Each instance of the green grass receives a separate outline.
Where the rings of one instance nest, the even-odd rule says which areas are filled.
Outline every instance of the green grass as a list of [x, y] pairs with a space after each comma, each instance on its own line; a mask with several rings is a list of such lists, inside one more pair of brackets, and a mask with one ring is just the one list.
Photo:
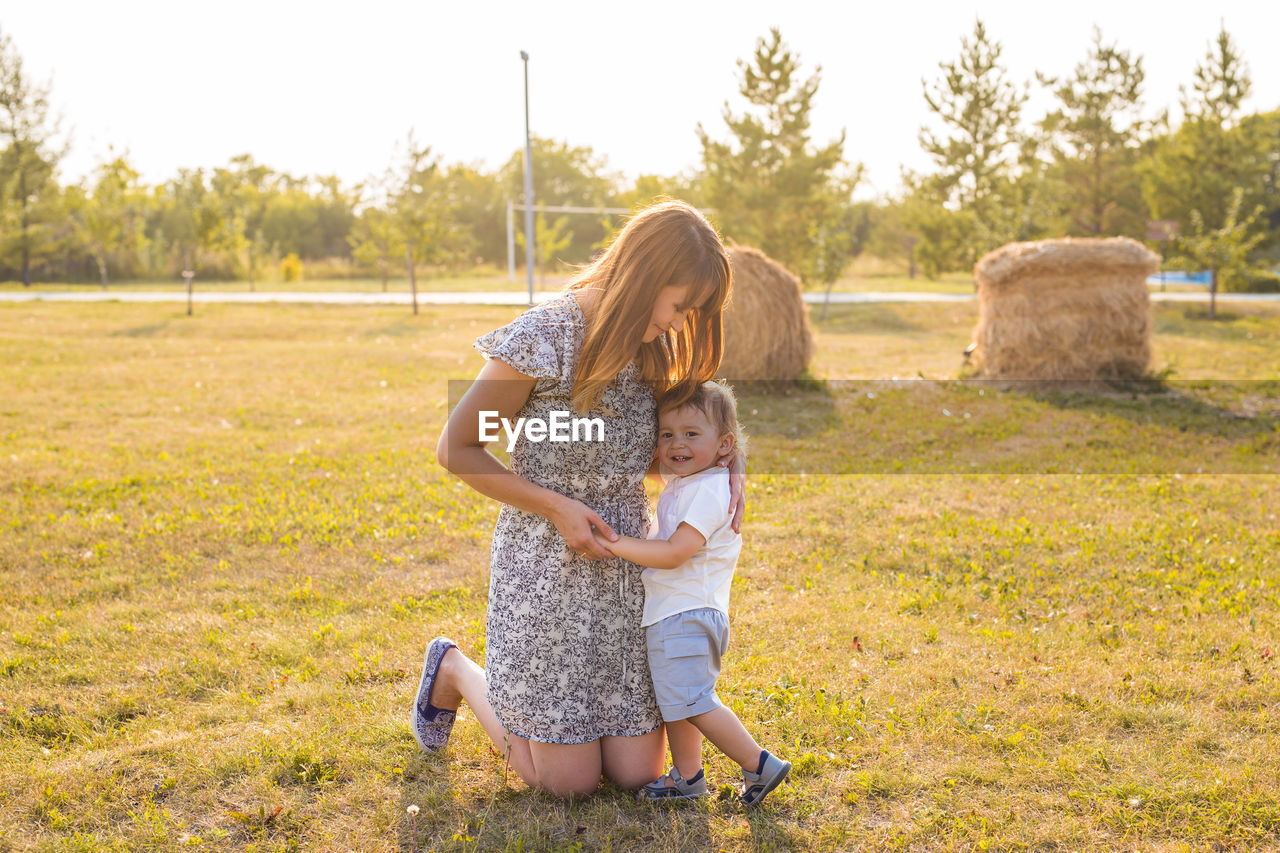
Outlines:
[[[755, 460], [721, 694], [760, 739], [795, 762], [794, 779], [751, 814], [724, 797], [685, 809], [651, 810], [615, 788], [573, 804], [551, 800], [509, 777], [466, 712], [445, 755], [420, 755], [404, 722], [426, 639], [443, 632], [482, 657], [488, 538], [497, 507], [439, 471], [432, 448], [447, 409], [447, 379], [471, 377], [480, 362], [468, 342], [516, 314], [513, 308], [362, 308], [208, 305], [188, 319], [179, 305], [0, 304], [0, 573], [0, 850], [149, 850], [187, 845], [242, 850], [411, 850], [444, 850], [808, 849], [1184, 849], [1273, 846], [1280, 830], [1277, 647], [1280, 631], [1280, 482], [1274, 473], [1280, 437], [1280, 309], [1233, 305], [1227, 320], [1211, 324], [1186, 306], [1156, 306], [1155, 368], [1173, 370], [1171, 384], [1103, 393], [985, 388], [950, 381], [894, 387], [891, 376], [954, 380], [977, 309], [973, 304], [836, 306], [817, 327], [816, 377], [851, 381], [769, 394], [742, 389]], [[728, 761], [709, 750], [708, 773], [718, 786], [733, 780]], [[949, 474], [957, 457], [981, 473]]]

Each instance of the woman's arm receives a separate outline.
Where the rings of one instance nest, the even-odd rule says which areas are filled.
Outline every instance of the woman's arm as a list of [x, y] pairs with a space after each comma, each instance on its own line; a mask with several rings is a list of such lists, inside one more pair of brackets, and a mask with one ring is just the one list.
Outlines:
[[728, 467], [730, 472], [729, 480], [730, 490], [730, 505], [732, 512], [731, 526], [734, 533], [741, 533], [741, 525], [745, 511], [746, 456], [735, 447], [730, 453], [718, 460], [717, 464], [722, 467]]
[[607, 541], [596, 534], [597, 544], [606, 548], [617, 556], [642, 566], [660, 569], [674, 569], [682, 565], [707, 542], [698, 529], [683, 521], [669, 539], [641, 539], [623, 536], [613, 541]]
[[488, 451], [480, 437], [479, 412], [496, 412], [498, 418], [513, 419], [528, 399], [536, 380], [517, 371], [499, 359], [491, 358], [486, 361], [477, 378], [452, 412], [438, 440], [437, 457], [439, 463], [480, 493], [522, 510], [543, 516], [554, 524], [570, 549], [592, 558], [607, 558], [611, 554], [592, 537], [592, 525], [610, 541], [617, 535], [598, 515], [583, 503], [532, 483], [513, 473]]

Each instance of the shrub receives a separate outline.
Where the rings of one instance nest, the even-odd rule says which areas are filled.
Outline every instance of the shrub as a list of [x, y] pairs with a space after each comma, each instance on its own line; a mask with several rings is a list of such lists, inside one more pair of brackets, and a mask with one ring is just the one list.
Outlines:
[[1280, 273], [1274, 271], [1260, 270], [1251, 270], [1246, 272], [1244, 276], [1232, 282], [1232, 290], [1240, 292], [1261, 293], [1280, 293]]
[[293, 282], [300, 281], [302, 277], [302, 265], [299, 256], [295, 253], [290, 253], [285, 256], [281, 262], [281, 272], [283, 281], [288, 282]]

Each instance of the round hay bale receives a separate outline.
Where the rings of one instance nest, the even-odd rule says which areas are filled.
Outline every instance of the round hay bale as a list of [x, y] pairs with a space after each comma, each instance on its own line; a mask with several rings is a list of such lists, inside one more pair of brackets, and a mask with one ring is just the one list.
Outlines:
[[732, 296], [723, 313], [724, 354], [718, 376], [732, 380], [793, 380], [799, 378], [806, 368], [814, 350], [813, 336], [799, 278], [755, 248], [734, 246], [728, 249], [733, 273]]
[[984, 256], [974, 267], [980, 309], [971, 356], [980, 376], [999, 379], [1076, 380], [1139, 378], [1149, 371], [1151, 322], [1147, 277], [1159, 268], [1159, 257], [1134, 240], [1122, 238], [1068, 238], [1006, 245]]

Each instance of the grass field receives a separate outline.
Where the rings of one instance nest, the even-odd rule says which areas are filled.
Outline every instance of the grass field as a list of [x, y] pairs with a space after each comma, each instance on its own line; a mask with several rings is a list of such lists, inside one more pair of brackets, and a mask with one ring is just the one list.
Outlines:
[[[532, 792], [507, 774], [465, 711], [443, 756], [419, 754], [405, 722], [426, 640], [443, 632], [482, 657], [488, 537], [497, 508], [439, 470], [432, 449], [447, 408], [447, 380], [472, 377], [480, 362], [469, 340], [515, 315], [513, 308], [429, 307], [416, 319], [400, 308], [206, 305], [188, 319], [179, 305], [0, 304], [0, 573], [0, 850], [157, 850], [188, 846], [240, 850], [455, 850], [1248, 849], [1280, 845], [1280, 648], [1280, 306], [1233, 304], [1219, 323], [1184, 305], [1156, 306], [1156, 366], [1170, 381], [1128, 389], [1013, 389], [959, 382], [893, 383], [890, 378], [954, 379], [977, 309], [973, 304], [836, 306], [821, 324], [813, 373], [821, 381], [769, 393], [743, 388], [754, 463], [733, 611], [734, 639], [719, 692], [766, 745], [794, 761], [793, 779], [748, 814], [724, 794], [688, 809], [651, 809], [616, 788], [569, 804]], [[734, 780], [728, 761], [709, 750], [708, 775], [721, 787]]]

